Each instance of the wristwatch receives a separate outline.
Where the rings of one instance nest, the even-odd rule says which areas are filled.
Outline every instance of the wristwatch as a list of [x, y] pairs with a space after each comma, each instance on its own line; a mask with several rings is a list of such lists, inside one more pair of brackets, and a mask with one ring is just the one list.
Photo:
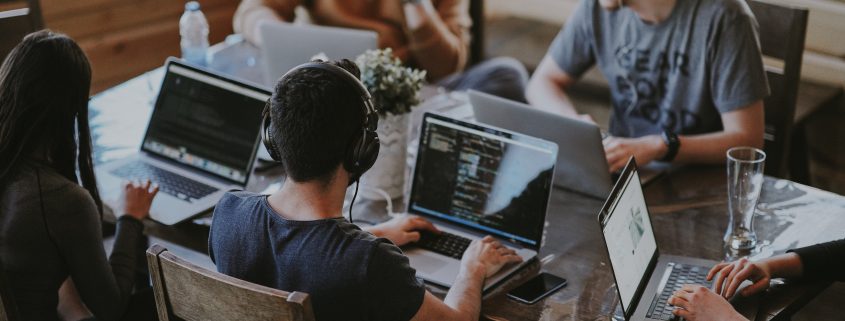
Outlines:
[[676, 156], [680, 147], [680, 140], [677, 134], [673, 133], [669, 131], [663, 131], [662, 136], [664, 143], [667, 147], [667, 151], [664, 157], [659, 161], [668, 162], [672, 162]]

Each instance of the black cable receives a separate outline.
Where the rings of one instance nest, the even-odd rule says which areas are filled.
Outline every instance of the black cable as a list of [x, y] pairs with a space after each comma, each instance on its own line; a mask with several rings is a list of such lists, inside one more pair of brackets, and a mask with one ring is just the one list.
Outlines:
[[354, 224], [354, 222], [352, 216], [352, 210], [358, 193], [359, 187], [359, 180], [356, 179], [355, 183], [356, 185], [355, 191], [349, 207], [349, 217], [350, 223]]

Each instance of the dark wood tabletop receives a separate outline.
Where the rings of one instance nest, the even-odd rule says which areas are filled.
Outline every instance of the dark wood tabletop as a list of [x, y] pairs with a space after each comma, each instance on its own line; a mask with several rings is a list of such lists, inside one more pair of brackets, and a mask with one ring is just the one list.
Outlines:
[[[492, 320], [610, 320], [619, 307], [618, 299], [596, 217], [604, 200], [592, 198], [568, 190], [556, 189], [551, 196], [542, 248], [537, 260], [485, 296], [482, 317]], [[725, 257], [722, 238], [728, 223], [725, 166], [686, 166], [674, 169], [645, 187], [646, 199], [661, 253], [721, 260]], [[788, 181], [767, 176], [754, 222], [761, 244], [753, 257], [764, 257], [782, 253], [789, 249], [845, 237], [845, 197]], [[95, 160], [99, 163], [123, 157], [138, 149], [162, 75], [160, 68], [93, 97], [91, 104], [91, 122], [95, 138]], [[761, 320], [788, 318], [828, 285], [775, 281], [775, 286], [761, 297], [740, 303], [740, 307], [749, 311], [749, 316]], [[199, 223], [208, 223], [207, 214], [198, 221], [189, 221], [173, 226], [166, 226], [149, 220], [145, 222], [147, 234], [156, 240], [195, 251], [196, 260], [206, 260], [208, 227]], [[568, 279], [568, 286], [533, 306], [509, 300], [504, 293], [537, 274], [541, 269]], [[283, 173], [275, 166], [253, 175], [247, 190], [258, 192], [279, 187], [283, 180]], [[356, 203], [353, 216], [361, 221], [376, 222], [388, 219], [384, 201], [367, 201]], [[429, 290], [438, 295], [445, 295], [446, 289], [431, 285]], [[402, 211], [402, 200], [395, 200], [394, 211]]]

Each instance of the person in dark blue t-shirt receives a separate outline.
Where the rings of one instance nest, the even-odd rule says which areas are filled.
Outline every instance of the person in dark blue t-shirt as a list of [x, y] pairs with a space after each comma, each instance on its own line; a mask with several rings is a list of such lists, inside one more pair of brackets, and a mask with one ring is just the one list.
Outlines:
[[[472, 244], [463, 255], [460, 274], [443, 302], [427, 292], [398, 246], [417, 241], [420, 229], [437, 232], [431, 223], [421, 218], [405, 215], [364, 230], [344, 219], [341, 213], [346, 189], [361, 173], [350, 173], [350, 168], [366, 170], [357, 164], [349, 164], [350, 154], [363, 135], [362, 124], [366, 123], [365, 108], [355, 83], [361, 74], [353, 62], [345, 60], [327, 66], [295, 69], [280, 80], [268, 104], [270, 120], [268, 139], [278, 152], [275, 157], [282, 163], [288, 178], [281, 190], [269, 196], [244, 192], [228, 193], [215, 208], [209, 241], [209, 251], [220, 272], [241, 279], [286, 291], [299, 291], [311, 294], [315, 316], [320, 320], [479, 320], [483, 281], [506, 264], [520, 262], [520, 257], [489, 236]], [[352, 75], [346, 75], [335, 67], [343, 68]]]

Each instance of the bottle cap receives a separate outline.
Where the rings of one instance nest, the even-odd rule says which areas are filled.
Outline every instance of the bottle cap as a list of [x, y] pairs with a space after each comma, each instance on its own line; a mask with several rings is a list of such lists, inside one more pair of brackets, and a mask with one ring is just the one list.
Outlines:
[[196, 1], [190, 1], [185, 4], [185, 10], [188, 11], [199, 11], [200, 9], [200, 4]]

